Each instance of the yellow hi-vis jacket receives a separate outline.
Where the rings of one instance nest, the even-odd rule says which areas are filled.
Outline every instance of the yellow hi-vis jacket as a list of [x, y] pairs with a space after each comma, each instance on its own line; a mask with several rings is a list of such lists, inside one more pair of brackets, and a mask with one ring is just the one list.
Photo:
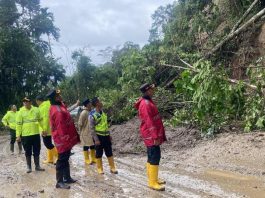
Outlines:
[[17, 112], [12, 111], [8, 111], [4, 116], [2, 119], [2, 124], [3, 122], [4, 126], [7, 126], [11, 129], [16, 130], [16, 116]]
[[41, 119], [39, 110], [37, 107], [31, 106], [31, 108], [30, 109], [26, 109], [25, 107], [20, 108], [19, 112], [17, 113], [16, 122], [16, 137], [22, 136], [29, 136], [39, 134], [42, 129], [40, 126], [40, 119]]
[[95, 111], [92, 115], [95, 121], [95, 130], [97, 135], [106, 136], [110, 135], [109, 134], [109, 130], [108, 132], [109, 127], [108, 126], [107, 116], [103, 111], [101, 114]]
[[48, 137], [49, 136], [51, 136], [50, 122], [49, 119], [49, 113], [50, 105], [51, 107], [50, 101], [45, 101], [41, 103], [39, 107], [41, 121], [40, 119], [40, 127], [41, 127], [40, 131], [44, 131], [47, 132]]

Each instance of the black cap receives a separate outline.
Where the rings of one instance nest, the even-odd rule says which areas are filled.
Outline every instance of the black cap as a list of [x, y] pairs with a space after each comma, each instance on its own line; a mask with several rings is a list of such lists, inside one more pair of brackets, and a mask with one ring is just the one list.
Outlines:
[[38, 95], [36, 98], [36, 100], [43, 101], [45, 100], [45, 97], [41, 95]]
[[24, 97], [22, 101], [25, 102], [31, 102], [31, 101], [28, 97]]
[[85, 106], [90, 103], [90, 101], [87, 97], [87, 99], [83, 100], [82, 104], [84, 105], [82, 106]]
[[154, 88], [156, 86], [153, 84], [146, 83], [142, 85], [141, 84], [140, 90], [143, 94], [144, 93], [150, 89], [150, 88]]
[[53, 90], [49, 91], [47, 95], [45, 96], [50, 99], [50, 98], [54, 98], [54, 97], [56, 94], [56, 90]]
[[57, 95], [55, 94], [60, 94], [60, 90], [53, 90], [49, 91], [47, 95], [45, 96], [50, 99], [55, 97]]
[[98, 101], [99, 101], [98, 97], [94, 97], [91, 102], [94, 107], [95, 107]]

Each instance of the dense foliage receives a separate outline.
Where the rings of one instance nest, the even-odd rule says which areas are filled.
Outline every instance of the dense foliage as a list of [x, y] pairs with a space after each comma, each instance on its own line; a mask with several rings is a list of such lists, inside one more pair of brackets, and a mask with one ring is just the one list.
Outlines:
[[[21, 105], [21, 99], [25, 96], [35, 97], [35, 96], [43, 91], [48, 89], [48, 85], [52, 86], [56, 86], [59, 82], [63, 80], [65, 71], [62, 65], [58, 64], [56, 59], [52, 56], [48, 40], [51, 39], [59, 39], [59, 30], [53, 25], [53, 15], [45, 8], [41, 8], [39, 0], [0, 0], [0, 82], [0, 89], [1, 101], [0, 112], [4, 112], [11, 103]], [[44, 40], [45, 36], [49, 39]]]
[[[210, 51], [215, 47], [225, 38], [247, 21], [264, 7], [263, 1], [259, 1], [237, 27], [234, 26], [253, 2], [248, 0], [180, 0], [166, 6], [158, 8], [152, 16], [153, 22], [150, 32], [149, 43], [142, 47], [132, 42], [126, 42], [121, 47], [113, 49], [109, 47], [102, 51], [102, 55], [110, 57], [109, 61], [100, 66], [95, 66], [83, 50], [73, 52], [72, 59], [75, 70], [73, 74], [64, 79], [64, 70], [53, 57], [49, 44], [43, 37], [43, 34], [58, 40], [58, 29], [54, 27], [52, 14], [46, 9], [40, 7], [38, 1], [0, 0], [0, 9], [0, 19], [0, 67], [2, 72], [0, 76], [1, 89], [0, 93], [6, 95], [4, 101], [15, 101], [24, 94], [35, 94], [44, 90], [49, 86], [57, 86], [58, 82], [62, 81], [59, 85], [66, 101], [72, 103], [78, 98], [81, 100], [86, 97], [99, 96], [103, 101], [113, 122], [118, 123], [125, 121], [136, 115], [133, 105], [140, 96], [139, 87], [143, 82], [155, 82], [158, 87], [157, 92], [154, 98], [157, 103], [162, 114], [169, 118], [172, 125], [191, 124], [201, 129], [202, 132], [211, 135], [225, 126], [238, 122], [247, 132], [259, 128], [264, 128], [265, 121], [264, 80], [264, 54], [257, 50], [249, 43], [255, 43], [261, 26], [264, 22], [264, 17], [257, 20], [249, 27], [236, 36], [225, 42], [215, 51]], [[17, 98], [13, 99], [14, 94]]]
[[[192, 0], [182, 0], [163, 7], [159, 7], [152, 16], [153, 24], [150, 30], [149, 44], [141, 48], [136, 44], [129, 42], [125, 43], [121, 48], [113, 50], [109, 48], [105, 49], [111, 54], [111, 60], [100, 67], [95, 68], [88, 57], [81, 53], [85, 57], [75, 60], [77, 69], [75, 74], [61, 85], [65, 88], [66, 95], [73, 96], [71, 93], [75, 90], [83, 96], [93, 97], [95, 95], [101, 97], [114, 122], [121, 122], [129, 119], [136, 114], [133, 104], [140, 95], [138, 88], [143, 82], [155, 82], [159, 87], [155, 98], [163, 115], [172, 116], [169, 122], [174, 125], [183, 124], [192, 124], [200, 128], [202, 132], [210, 135], [219, 130], [224, 126], [229, 125], [235, 122], [242, 123], [246, 131], [264, 127], [264, 102], [262, 88], [264, 83], [262, 77], [264, 72], [262, 68], [243, 70], [244, 74], [239, 76], [236, 71], [231, 70], [233, 59], [240, 59], [233, 54], [239, 54], [242, 41], [241, 37], [247, 41], [251, 41], [251, 32], [235, 39], [225, 45], [210, 58], [204, 61], [204, 55], [227, 35], [231, 30], [236, 22], [250, 6], [252, 2], [247, 0], [217, 1], [206, 0], [202, 1]], [[254, 57], [243, 63], [242, 67], [263, 65], [262, 53]], [[90, 65], [89, 73], [82, 77], [85, 72], [79, 71], [83, 64], [81, 59], [86, 60], [86, 65]], [[265, 6], [259, 2], [245, 20]], [[248, 89], [243, 81], [242, 76], [250, 83], [258, 88], [254, 90]], [[236, 73], [238, 81], [232, 84], [229, 80]], [[81, 81], [88, 86], [80, 86]], [[192, 63], [187, 68], [187, 63]], [[87, 82], [88, 78], [92, 81]]]

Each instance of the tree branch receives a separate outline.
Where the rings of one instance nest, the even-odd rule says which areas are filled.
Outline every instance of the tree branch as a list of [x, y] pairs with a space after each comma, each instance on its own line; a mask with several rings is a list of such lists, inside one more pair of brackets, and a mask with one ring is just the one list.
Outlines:
[[232, 67], [230, 68], [231, 70], [240, 68], [245, 69], [256, 69], [254, 68], [258, 69], [262, 69], [265, 68], [265, 66], [249, 66], [251, 67], [243, 66], [239, 66], [237, 67]]
[[230, 33], [220, 42], [209, 52], [205, 55], [205, 58], [209, 58], [211, 56], [222, 47], [225, 43], [229, 41], [233, 38], [238, 35], [242, 32], [244, 31], [257, 20], [262, 17], [265, 13], [265, 8], [264, 8], [250, 19], [243, 25], [235, 31]]
[[[257, 86], [250, 84], [246, 82], [237, 80], [235, 79], [225, 78], [225, 80], [234, 84], [241, 84], [241, 83], [250, 88], [253, 90], [257, 90], [258, 89]], [[197, 70], [188, 63], [186, 64], [188, 64], [192, 67], [191, 68], [187, 68], [179, 66], [171, 65], [167, 64], [163, 64], [162, 66], [166, 66], [171, 67], [183, 69], [188, 69], [194, 72], [198, 73], [199, 71]], [[174, 83], [174, 81], [179, 77], [177, 76], [175, 77], [169, 82], [164, 86], [167, 87], [168, 87]]]
[[167, 64], [161, 64], [161, 66], [171, 67], [180, 69], [189, 70], [192, 68], [188, 68], [180, 66], [173, 65]]
[[254, 1], [246, 11], [244, 14], [234, 26], [231, 31], [232, 32], [233, 32], [237, 29], [244, 19], [248, 16], [250, 12], [253, 8], [259, 1], [260, 0], [254, 0]]
[[193, 66], [182, 59], [177, 55], [177, 58], [184, 64], [188, 67], [193, 70], [196, 70]]
[[238, 84], [242, 83], [248, 87], [254, 90], [257, 90], [257, 86], [253, 85], [243, 81], [239, 82], [241, 81], [235, 79], [231, 79], [227, 78], [226, 80], [229, 82], [236, 84]]
[[175, 77], [171, 80], [165, 85], [166, 88], [170, 87], [174, 82], [174, 81], [178, 79], [178, 76]]

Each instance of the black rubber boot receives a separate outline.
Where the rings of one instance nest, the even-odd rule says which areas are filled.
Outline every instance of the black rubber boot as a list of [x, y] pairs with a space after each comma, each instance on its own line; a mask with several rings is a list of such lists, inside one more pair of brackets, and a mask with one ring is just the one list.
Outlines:
[[14, 144], [10, 144], [10, 148], [11, 154], [14, 154]]
[[18, 142], [19, 154], [22, 154], [22, 143], [20, 142]]
[[39, 156], [34, 156], [35, 170], [38, 171], [45, 171], [45, 169], [41, 168], [40, 165], [39, 160]]
[[70, 173], [70, 167], [66, 167], [68, 168], [63, 169], [63, 173], [64, 181], [65, 183], [69, 184], [77, 182], [77, 180], [73, 180], [75, 179], [71, 178]]
[[31, 173], [32, 171], [31, 160], [31, 156], [26, 156], [27, 168], [27, 173]]
[[64, 183], [63, 180], [63, 170], [56, 170], [56, 177], [57, 183], [56, 184], [56, 188], [65, 189], [70, 189], [70, 186]]

